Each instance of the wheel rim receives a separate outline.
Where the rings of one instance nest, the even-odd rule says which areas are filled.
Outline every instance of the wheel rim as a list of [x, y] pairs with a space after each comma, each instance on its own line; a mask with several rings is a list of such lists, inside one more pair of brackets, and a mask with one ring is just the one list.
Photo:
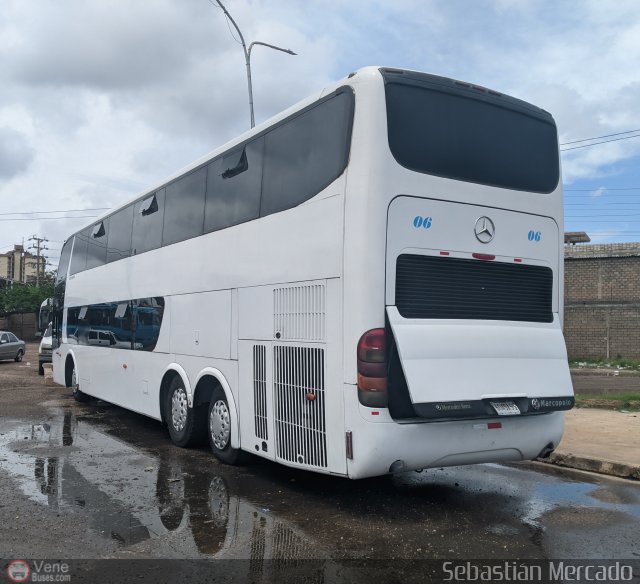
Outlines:
[[171, 402], [172, 404], [172, 423], [175, 430], [179, 432], [183, 430], [186, 424], [187, 418], [187, 411], [188, 405], [186, 392], [184, 388], [178, 388], [173, 393]]
[[74, 393], [78, 390], [77, 375], [75, 368], [72, 371], [71, 382], [71, 386]]
[[218, 400], [214, 404], [211, 410], [209, 420], [209, 429], [212, 441], [214, 445], [217, 449], [222, 450], [228, 445], [230, 434], [230, 420], [229, 411], [226, 402], [222, 400]]
[[17, 360], [19, 363], [22, 359], [22, 355], [23, 355], [22, 351], [19, 351], [17, 355]]

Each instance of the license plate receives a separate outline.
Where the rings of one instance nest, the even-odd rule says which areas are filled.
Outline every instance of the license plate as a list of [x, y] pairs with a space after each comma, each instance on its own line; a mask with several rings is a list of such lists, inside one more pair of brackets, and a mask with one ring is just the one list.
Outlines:
[[498, 415], [502, 416], [517, 415], [521, 413], [519, 408], [514, 402], [510, 401], [504, 402], [490, 402], [493, 408], [494, 408]]

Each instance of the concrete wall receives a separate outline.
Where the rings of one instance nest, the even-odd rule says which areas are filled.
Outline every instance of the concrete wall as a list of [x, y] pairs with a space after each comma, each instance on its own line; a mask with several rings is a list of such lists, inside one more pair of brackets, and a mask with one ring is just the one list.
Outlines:
[[0, 317], [0, 330], [7, 330], [12, 332], [22, 340], [31, 341], [36, 340], [37, 322], [37, 318], [35, 313], [21, 313], [19, 314], [12, 314], [4, 317]]
[[564, 329], [569, 355], [571, 359], [618, 358], [640, 358], [640, 243], [565, 246], [565, 318]]

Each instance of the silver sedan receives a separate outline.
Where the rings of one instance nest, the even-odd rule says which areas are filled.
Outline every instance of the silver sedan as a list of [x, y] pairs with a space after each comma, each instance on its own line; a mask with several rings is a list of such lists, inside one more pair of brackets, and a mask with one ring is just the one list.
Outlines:
[[22, 361], [22, 358], [26, 350], [26, 345], [24, 341], [20, 340], [11, 332], [0, 331], [0, 360], [12, 359], [18, 362]]

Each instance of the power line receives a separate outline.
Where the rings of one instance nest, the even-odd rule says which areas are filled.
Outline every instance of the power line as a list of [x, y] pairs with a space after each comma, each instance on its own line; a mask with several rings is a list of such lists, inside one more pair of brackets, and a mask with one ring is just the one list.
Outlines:
[[20, 212], [12, 212], [0, 213], [0, 216], [19, 215], [45, 214], [63, 213], [76, 212], [81, 212], [94, 211], [107, 210], [111, 207], [106, 207], [104, 208], [96, 208], [76, 209], [72, 209], [52, 211], [42, 211]]
[[593, 146], [607, 143], [612, 142], [636, 138], [640, 137], [640, 134], [637, 135], [611, 139], [584, 145], [571, 147], [572, 148], [561, 148], [560, 150], [561, 152], [584, 148]]
[[616, 133], [605, 135], [579, 140], [572, 141], [564, 143], [558, 144], [561, 146], [590, 141], [598, 140], [604, 138], [622, 135], [636, 132], [640, 132], [640, 128], [637, 129]]
[[53, 220], [69, 219], [90, 218], [94, 218], [99, 215], [80, 215], [78, 216], [72, 216], [50, 217], [23, 218], [1, 218], [0, 221], [30, 221]]
[[636, 190], [640, 190], [640, 187], [629, 187], [611, 188], [605, 187], [599, 186], [601, 187], [597, 187], [590, 189], [564, 189], [565, 192], [593, 192], [602, 189], [608, 191], [621, 191]]

